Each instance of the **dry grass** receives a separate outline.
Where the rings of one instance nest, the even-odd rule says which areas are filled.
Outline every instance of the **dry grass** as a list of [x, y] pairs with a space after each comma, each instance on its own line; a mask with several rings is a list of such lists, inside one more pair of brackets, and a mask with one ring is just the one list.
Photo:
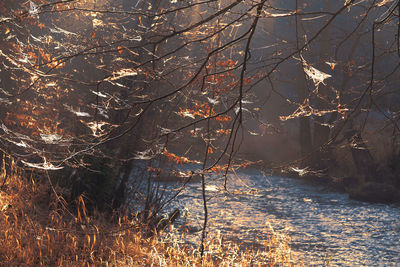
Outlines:
[[222, 238], [209, 238], [206, 244], [206, 253], [202, 262], [198, 251], [183, 243], [180, 236], [168, 234], [163, 237], [143, 238], [140, 233], [139, 227], [131, 222], [113, 224], [101, 219], [92, 219], [86, 216], [83, 200], [80, 202], [77, 216], [72, 215], [63, 206], [47, 183], [34, 183], [32, 179], [22, 178], [20, 173], [14, 172], [7, 178], [6, 184], [0, 192], [0, 266], [7, 266], [202, 266], [290, 266], [290, 250], [285, 239], [276, 235], [271, 235], [264, 250], [241, 250], [237, 244], [233, 243], [222, 242]]

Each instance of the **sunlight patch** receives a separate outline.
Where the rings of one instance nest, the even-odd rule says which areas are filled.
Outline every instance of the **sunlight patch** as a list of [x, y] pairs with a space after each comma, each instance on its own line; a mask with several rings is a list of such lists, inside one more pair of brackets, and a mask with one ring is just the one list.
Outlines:
[[48, 163], [44, 157], [44, 162], [42, 163], [30, 163], [23, 160], [21, 160], [22, 163], [31, 168], [33, 168], [45, 170], [59, 170], [64, 168], [65, 167], [56, 166], [49, 162]]
[[311, 79], [316, 87], [316, 91], [318, 92], [318, 88], [321, 83], [325, 85], [326, 85], [325, 82], [326, 79], [332, 77], [331, 75], [323, 72], [315, 68], [306, 62], [302, 56], [301, 59], [301, 63], [302, 61], [304, 71], [308, 78]]

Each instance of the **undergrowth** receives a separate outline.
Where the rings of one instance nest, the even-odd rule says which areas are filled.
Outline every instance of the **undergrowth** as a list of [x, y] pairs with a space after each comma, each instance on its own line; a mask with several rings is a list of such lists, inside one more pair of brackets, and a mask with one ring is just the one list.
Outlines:
[[134, 220], [128, 220], [120, 219], [115, 222], [111, 222], [100, 215], [95, 218], [87, 216], [83, 198], [78, 199], [77, 211], [71, 212], [58, 193], [58, 188], [52, 188], [48, 182], [34, 182], [33, 177], [26, 178], [26, 174], [15, 170], [8, 174], [0, 191], [0, 266], [7, 266], [286, 266], [290, 265], [290, 250], [285, 239], [274, 235], [270, 237], [262, 250], [241, 250], [238, 244], [225, 242], [220, 238], [212, 237], [211, 233], [205, 245], [205, 254], [202, 260], [197, 249], [183, 243], [183, 236], [175, 236], [167, 238], [163, 235], [145, 238], [141, 233], [144, 226], [139, 224]]

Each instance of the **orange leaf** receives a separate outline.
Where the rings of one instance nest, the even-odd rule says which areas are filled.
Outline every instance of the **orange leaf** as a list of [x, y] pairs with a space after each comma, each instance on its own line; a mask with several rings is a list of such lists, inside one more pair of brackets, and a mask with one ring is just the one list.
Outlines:
[[95, 38], [96, 35], [94, 31], [91, 33], [91, 37], [94, 38]]
[[116, 47], [118, 48], [118, 53], [121, 54], [123, 53], [122, 47], [120, 46]]

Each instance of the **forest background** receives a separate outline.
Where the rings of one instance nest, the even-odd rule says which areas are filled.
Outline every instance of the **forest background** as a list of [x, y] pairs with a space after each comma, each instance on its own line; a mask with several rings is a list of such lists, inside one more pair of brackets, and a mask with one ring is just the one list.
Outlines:
[[9, 0], [0, 2], [0, 52], [1, 68], [0, 115], [1, 125], [0, 134], [3, 163], [3, 191], [13, 173], [48, 184], [51, 195], [73, 214], [82, 208], [91, 216], [105, 212], [115, 218], [135, 215], [140, 221], [152, 226], [163, 207], [171, 202], [176, 194], [166, 197], [156, 182], [175, 180], [182, 186], [197, 179], [202, 182], [205, 214], [202, 241], [206, 237], [207, 209], [205, 186], [212, 183], [211, 175], [225, 176], [225, 190], [229, 171], [252, 166], [276, 173], [306, 177], [329, 182], [332, 186], [342, 188], [355, 198], [368, 201], [389, 202], [399, 201], [399, 127], [400, 1], [334, 1], [215, 1], [140, 1], [75, 0], [53, 1], [41, 0], [29, 1]]

